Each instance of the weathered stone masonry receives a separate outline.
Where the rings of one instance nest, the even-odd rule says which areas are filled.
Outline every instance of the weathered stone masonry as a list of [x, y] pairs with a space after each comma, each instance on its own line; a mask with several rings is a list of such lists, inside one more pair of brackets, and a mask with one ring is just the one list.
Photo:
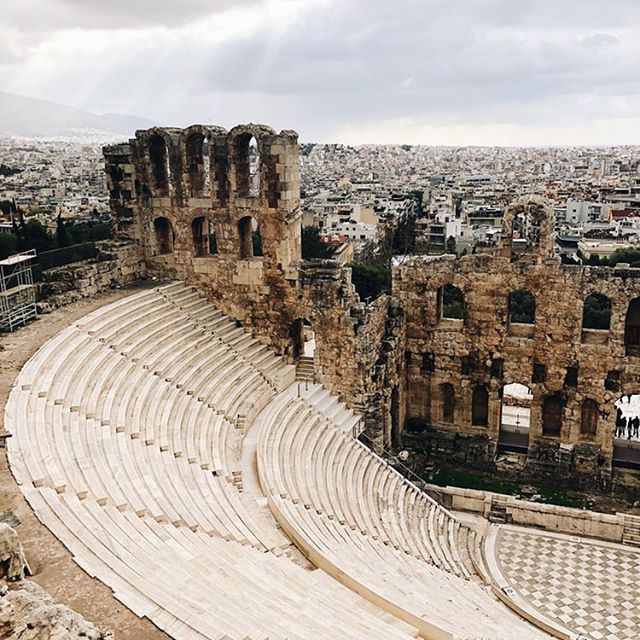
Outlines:
[[[431, 425], [427, 439], [434, 451], [483, 469], [493, 460], [499, 435], [502, 391], [505, 384], [517, 382], [532, 388], [531, 425], [524, 477], [535, 479], [554, 477], [587, 488], [607, 489], [611, 484], [615, 401], [622, 395], [640, 392], [640, 357], [626, 354], [634, 351], [633, 345], [625, 345], [625, 324], [631, 300], [640, 295], [640, 269], [564, 266], [553, 255], [552, 212], [539, 202], [523, 202], [511, 207], [506, 218], [502, 244], [495, 255], [446, 256], [432, 261], [416, 256], [394, 272], [394, 292], [401, 300], [407, 315], [407, 415], [414, 423]], [[512, 222], [519, 213], [532, 209], [543, 216], [540, 245], [518, 256], [512, 253]], [[583, 329], [583, 301], [593, 293], [604, 294], [611, 302], [610, 330]], [[518, 290], [528, 290], [535, 297], [535, 321], [531, 324], [513, 323], [509, 317], [509, 295]], [[464, 296], [464, 319], [443, 318], [441, 298], [444, 285], [458, 286]], [[477, 401], [486, 397], [488, 414], [486, 425], [473, 425], [474, 393]], [[452, 400], [444, 397], [453, 387], [453, 420], [445, 414]], [[560, 412], [560, 423], [555, 419], [554, 410]]]
[[[139, 132], [129, 143], [105, 147], [106, 171], [116, 237], [129, 242], [141, 254], [150, 276], [184, 279], [195, 286], [224, 311], [248, 326], [263, 340], [293, 361], [297, 358], [303, 319], [310, 322], [316, 336], [315, 377], [364, 413], [368, 435], [378, 442], [391, 436], [389, 384], [393, 383], [396, 433], [402, 418], [402, 391], [398, 375], [402, 352], [402, 313], [388, 313], [390, 299], [385, 295], [368, 306], [361, 302], [351, 282], [351, 271], [332, 261], [301, 261], [300, 179], [297, 134], [289, 130], [277, 133], [267, 126], [240, 125], [228, 132], [221, 128], [196, 125], [184, 129], [156, 128]], [[257, 255], [256, 235], [260, 238], [262, 255]]]
[[[153, 277], [184, 279], [293, 362], [298, 357], [303, 319], [311, 324], [316, 338], [315, 376], [363, 414], [367, 434], [377, 446], [416, 441], [416, 436], [403, 434], [404, 423], [429, 427], [418, 439], [430, 454], [483, 469], [493, 467], [500, 431], [503, 386], [515, 381], [532, 388], [531, 427], [522, 479], [564, 477], [584, 488], [608, 489], [617, 482], [633, 484], [634, 476], [613, 471], [614, 400], [640, 389], [640, 300], [636, 313], [629, 301], [640, 296], [639, 270], [562, 266], [554, 253], [552, 212], [542, 201], [527, 199], [512, 206], [505, 217], [501, 244], [496, 253], [434, 259], [418, 256], [407, 259], [393, 271], [393, 296], [382, 296], [368, 305], [361, 302], [351, 282], [351, 270], [331, 261], [302, 261], [298, 137], [293, 131], [276, 132], [262, 125], [241, 125], [230, 130], [195, 125], [186, 129], [156, 128], [140, 132], [128, 143], [105, 148], [106, 169], [117, 239], [128, 242]], [[613, 305], [609, 331], [582, 328], [583, 300], [596, 291], [606, 296]], [[529, 324], [509, 318], [509, 297], [520, 289], [535, 298], [535, 320]], [[464, 319], [442, 317], [444, 285], [457, 286], [464, 298]]]

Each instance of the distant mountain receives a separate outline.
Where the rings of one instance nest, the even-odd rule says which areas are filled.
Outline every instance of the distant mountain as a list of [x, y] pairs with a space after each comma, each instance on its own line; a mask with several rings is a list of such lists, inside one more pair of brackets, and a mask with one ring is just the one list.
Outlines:
[[0, 136], [47, 137], [99, 137], [103, 135], [107, 138], [118, 136], [125, 138], [132, 136], [137, 128], [149, 128], [155, 123], [139, 117], [112, 113], [100, 115], [65, 105], [18, 95], [0, 92]]

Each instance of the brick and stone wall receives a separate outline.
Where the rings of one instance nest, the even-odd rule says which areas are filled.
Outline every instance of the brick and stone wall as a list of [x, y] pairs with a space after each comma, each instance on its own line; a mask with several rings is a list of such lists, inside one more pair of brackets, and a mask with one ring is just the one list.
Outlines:
[[[403, 314], [387, 295], [367, 304], [361, 302], [351, 282], [351, 270], [334, 261], [302, 261], [299, 156], [296, 132], [286, 130], [279, 133], [263, 125], [249, 124], [230, 129], [194, 125], [185, 129], [157, 128], [139, 132], [129, 143], [104, 148], [111, 207], [117, 237], [130, 242], [146, 265], [149, 275], [161, 278], [179, 278], [193, 285], [226, 313], [250, 327], [265, 342], [292, 362], [297, 360], [303, 320], [315, 333], [316, 348], [314, 365], [316, 376], [351, 406], [363, 411], [367, 434], [375, 443], [390, 442], [393, 430], [398, 437], [404, 415], [404, 389], [401, 376], [403, 345]], [[258, 232], [263, 255], [257, 255], [251, 239]], [[255, 153], [249, 143], [255, 140]]]
[[97, 243], [98, 253], [95, 259], [80, 261], [42, 272], [42, 281], [37, 284], [37, 304], [40, 313], [45, 313], [56, 307], [64, 306], [85, 298], [92, 297], [107, 289], [121, 287], [146, 277], [146, 269], [144, 261], [134, 244], [120, 241], [103, 241]]
[[[502, 244], [496, 253], [432, 259], [421, 256], [411, 258], [394, 272], [393, 289], [406, 311], [406, 347], [410, 361], [406, 369], [407, 417], [415, 423], [431, 427], [418, 437], [433, 456], [484, 469], [491, 469], [500, 434], [502, 392], [505, 385], [519, 382], [532, 390], [528, 451], [523, 476], [538, 479], [565, 477], [583, 488], [609, 489], [612, 481], [613, 436], [616, 414], [614, 403], [622, 395], [640, 392], [640, 359], [628, 353], [625, 343], [625, 323], [630, 301], [640, 295], [640, 270], [621, 265], [613, 268], [562, 265], [552, 252], [552, 211], [538, 201], [525, 200], [511, 207], [506, 217]], [[540, 244], [519, 254], [511, 248], [513, 220], [530, 206], [544, 219]], [[591, 330], [582, 328], [584, 300], [593, 293], [601, 293], [611, 301], [610, 330]], [[525, 289], [535, 297], [535, 320], [532, 324], [513, 323], [509, 316], [509, 297], [512, 292]], [[464, 316], [462, 320], [443, 317], [441, 297], [444, 285], [454, 285], [464, 294]], [[472, 425], [473, 392], [478, 387], [485, 387], [488, 397], [488, 418], [486, 426]], [[557, 434], [545, 431], [544, 402], [550, 397], [559, 400], [561, 427]], [[449, 383], [454, 389], [453, 419], [445, 419], [445, 388]], [[585, 429], [584, 407], [595, 407], [594, 430]]]
[[[315, 376], [365, 416], [366, 435], [378, 446], [401, 442], [403, 429], [410, 427], [431, 457], [492, 471], [500, 437], [503, 388], [514, 381], [531, 388], [529, 437], [523, 467], [514, 472], [523, 479], [567, 478], [580, 488], [608, 490], [617, 482], [629, 487], [629, 476], [612, 470], [615, 402], [621, 395], [640, 392], [640, 361], [625, 342], [629, 301], [640, 296], [640, 270], [620, 266], [613, 268], [562, 266], [554, 251], [552, 210], [542, 201], [531, 197], [512, 204], [505, 216], [501, 243], [492, 254], [408, 258], [393, 270], [392, 294], [364, 305], [353, 288], [350, 269], [334, 261], [302, 261], [299, 163], [297, 133], [251, 124], [230, 129], [194, 125], [185, 129], [161, 128], [139, 131], [129, 143], [105, 148], [106, 171], [116, 234], [143, 263], [152, 277], [184, 279], [292, 362], [300, 355], [300, 331], [305, 320], [316, 334]], [[595, 330], [582, 327], [583, 301], [594, 292], [606, 296], [613, 305], [609, 330]], [[509, 299], [518, 289], [528, 291], [535, 300], [535, 321], [527, 323], [510, 318]], [[458, 287], [464, 298], [462, 319], [443, 317], [443, 289], [446, 284]], [[480, 425], [476, 417], [478, 398], [484, 403]], [[636, 322], [640, 355], [640, 305]], [[253, 241], [259, 234], [262, 251], [257, 251]]]

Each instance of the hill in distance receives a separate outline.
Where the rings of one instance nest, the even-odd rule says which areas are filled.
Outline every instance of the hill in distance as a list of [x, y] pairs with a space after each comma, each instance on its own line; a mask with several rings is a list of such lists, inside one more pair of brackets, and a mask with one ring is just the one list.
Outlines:
[[65, 105], [8, 93], [0, 92], [0, 136], [37, 137], [61, 137], [80, 138], [89, 136], [96, 137], [103, 135], [107, 138], [119, 137], [126, 138], [133, 136], [136, 129], [153, 127], [155, 123], [141, 117], [110, 113], [100, 115]]

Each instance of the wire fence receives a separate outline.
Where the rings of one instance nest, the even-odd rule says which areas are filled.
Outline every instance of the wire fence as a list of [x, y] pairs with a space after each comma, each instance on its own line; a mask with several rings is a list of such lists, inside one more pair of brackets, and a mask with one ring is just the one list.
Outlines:
[[42, 273], [49, 270], [69, 264], [95, 258], [98, 254], [98, 249], [95, 242], [85, 242], [53, 250], [40, 253], [37, 256], [37, 262], [33, 266], [33, 271], [34, 281], [38, 282], [42, 281]]

